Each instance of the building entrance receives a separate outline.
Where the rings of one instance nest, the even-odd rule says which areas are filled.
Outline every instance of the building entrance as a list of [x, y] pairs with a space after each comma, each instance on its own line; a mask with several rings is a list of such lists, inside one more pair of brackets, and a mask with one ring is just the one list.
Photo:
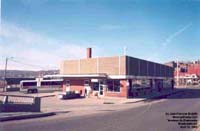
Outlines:
[[103, 84], [102, 80], [92, 80], [92, 88], [94, 92], [98, 92], [98, 94], [99, 96], [103, 96], [104, 95], [103, 88]]

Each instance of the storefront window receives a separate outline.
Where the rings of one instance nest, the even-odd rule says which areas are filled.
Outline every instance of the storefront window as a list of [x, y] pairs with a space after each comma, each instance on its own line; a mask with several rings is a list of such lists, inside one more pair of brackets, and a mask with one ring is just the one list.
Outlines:
[[113, 91], [113, 81], [112, 80], [108, 80], [107, 83], [108, 91]]
[[147, 80], [139, 79], [137, 80], [133, 80], [132, 83], [132, 87], [135, 88], [145, 88], [150, 87], [150, 80]]
[[115, 92], [120, 92], [120, 80], [108, 80], [107, 83], [108, 89], [107, 87], [108, 91]]
[[120, 92], [120, 80], [115, 80], [113, 81], [114, 87], [114, 91], [116, 92]]

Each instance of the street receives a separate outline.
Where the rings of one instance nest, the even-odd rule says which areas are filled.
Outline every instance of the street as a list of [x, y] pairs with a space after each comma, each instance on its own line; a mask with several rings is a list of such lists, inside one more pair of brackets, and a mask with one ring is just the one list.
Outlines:
[[166, 116], [166, 113], [187, 113], [189, 112], [194, 113], [198, 113], [198, 122], [200, 119], [200, 89], [189, 89], [185, 89], [183, 93], [180, 93], [176, 95], [171, 96], [165, 99], [153, 101], [148, 101], [144, 104], [140, 106], [129, 109], [119, 111], [111, 110], [107, 111], [107, 113], [94, 114], [83, 116], [71, 117], [67, 117], [67, 112], [54, 117], [43, 118], [39, 118], [26, 120], [3, 122], [1, 124], [1, 131], [47, 131], [45, 130], [52, 131], [110, 131], [163, 131], [196, 130], [200, 130], [200, 129], [187, 129], [189, 128], [184, 129], [179, 126], [177, 122], [168, 122], [168, 116]]

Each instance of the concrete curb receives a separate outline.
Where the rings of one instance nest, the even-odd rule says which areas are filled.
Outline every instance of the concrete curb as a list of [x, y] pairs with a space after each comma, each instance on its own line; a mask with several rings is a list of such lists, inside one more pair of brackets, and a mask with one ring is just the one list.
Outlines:
[[49, 112], [47, 113], [43, 113], [33, 114], [29, 114], [21, 115], [11, 116], [1, 117], [0, 120], [1, 122], [5, 121], [18, 120], [26, 119], [35, 118], [43, 117], [52, 116], [56, 114], [55, 112]]
[[173, 92], [162, 95], [150, 97], [149, 98], [145, 98], [145, 99], [132, 102], [125, 102], [122, 104], [126, 104], [137, 103], [150, 100], [155, 99], [159, 99], [166, 98], [168, 96], [172, 95], [183, 92], [185, 91], [175, 91], [177, 92]]
[[55, 95], [48, 95], [44, 96], [41, 96], [41, 98], [52, 97], [57, 96]]

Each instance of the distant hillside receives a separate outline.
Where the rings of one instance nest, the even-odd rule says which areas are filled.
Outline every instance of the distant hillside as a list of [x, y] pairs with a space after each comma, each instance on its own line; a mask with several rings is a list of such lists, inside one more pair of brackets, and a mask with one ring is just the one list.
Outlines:
[[[7, 70], [7, 78], [33, 78], [46, 75], [59, 74], [59, 70], [49, 70], [33, 71], [17, 70]], [[0, 70], [0, 78], [4, 77], [4, 70]]]

